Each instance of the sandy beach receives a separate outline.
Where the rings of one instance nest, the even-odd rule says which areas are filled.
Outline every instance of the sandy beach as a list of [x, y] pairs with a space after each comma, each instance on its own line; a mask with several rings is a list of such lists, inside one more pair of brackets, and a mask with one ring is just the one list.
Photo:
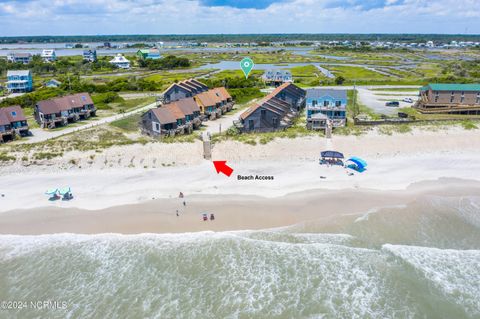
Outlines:
[[[214, 159], [227, 160], [234, 170], [231, 178], [216, 173], [211, 162], [202, 159], [199, 144], [151, 144], [110, 148], [92, 160], [88, 154], [65, 153], [64, 157], [25, 167], [18, 163], [0, 169], [4, 186], [0, 191], [1, 233], [35, 233], [69, 232], [84, 233], [110, 232], [131, 233], [154, 232], [176, 232], [208, 230], [256, 229], [285, 226], [311, 219], [323, 218], [332, 214], [361, 213], [380, 207], [407, 204], [422, 194], [443, 192], [447, 195], [455, 189], [474, 194], [478, 191], [480, 179], [480, 141], [476, 131], [452, 129], [437, 131], [420, 131], [389, 136], [373, 133], [362, 136], [337, 136], [330, 140], [318, 137], [306, 137], [294, 139], [279, 139], [265, 145], [248, 145], [235, 142], [216, 143], [213, 152]], [[351, 176], [345, 168], [336, 166], [330, 167], [318, 164], [319, 151], [332, 148], [344, 152], [346, 156], [360, 156], [368, 162], [368, 170]], [[71, 186], [75, 198], [70, 201], [49, 201], [45, 189]], [[213, 223], [201, 223], [201, 212], [215, 213], [219, 218]], [[237, 176], [269, 176], [270, 180], [239, 180]], [[135, 157], [127, 166], [114, 159], [122, 154], [124, 158]], [[152, 162], [171, 161], [170, 165], [153, 166]], [[78, 158], [81, 164], [68, 166], [72, 157]], [[179, 192], [185, 193], [186, 208], [178, 197]], [[414, 185], [424, 185], [421, 191]], [[177, 209], [181, 216], [176, 218]]]

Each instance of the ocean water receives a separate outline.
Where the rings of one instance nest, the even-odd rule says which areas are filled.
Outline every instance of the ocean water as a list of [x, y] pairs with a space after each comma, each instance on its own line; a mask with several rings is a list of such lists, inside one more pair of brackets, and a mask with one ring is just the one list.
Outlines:
[[[259, 231], [209, 232], [182, 234], [164, 234], [120, 235], [114, 234], [88, 235], [0, 236], [0, 301], [25, 302], [23, 309], [7, 310], [0, 308], [0, 318], [381, 318], [480, 318], [480, 198], [425, 197], [408, 206], [385, 208], [359, 215], [340, 216], [285, 228]], [[49, 306], [39, 310], [26, 302], [50, 301]], [[53, 300], [64, 305], [55, 308]]]

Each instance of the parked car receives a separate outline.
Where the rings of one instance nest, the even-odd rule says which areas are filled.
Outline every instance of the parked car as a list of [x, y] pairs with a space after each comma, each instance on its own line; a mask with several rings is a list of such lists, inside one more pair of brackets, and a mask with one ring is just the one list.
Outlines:
[[411, 98], [405, 98], [404, 97], [403, 102], [409, 103], [413, 103], [413, 99]]
[[397, 101], [389, 101], [384, 104], [388, 107], [399, 107], [399, 102]]

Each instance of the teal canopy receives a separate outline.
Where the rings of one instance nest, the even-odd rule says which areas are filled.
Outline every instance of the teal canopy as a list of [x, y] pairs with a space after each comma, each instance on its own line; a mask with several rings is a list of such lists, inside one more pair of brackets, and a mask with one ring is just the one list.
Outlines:
[[62, 195], [62, 196], [66, 194], [71, 192], [71, 191], [70, 187], [64, 187], [66, 188], [61, 188], [59, 191], [60, 195]]
[[363, 171], [367, 167], [367, 163], [363, 159], [356, 157], [350, 157], [347, 161], [353, 162], [358, 168], [359, 171]]
[[57, 194], [58, 190], [59, 189], [49, 189], [44, 193], [48, 195], [53, 195]]

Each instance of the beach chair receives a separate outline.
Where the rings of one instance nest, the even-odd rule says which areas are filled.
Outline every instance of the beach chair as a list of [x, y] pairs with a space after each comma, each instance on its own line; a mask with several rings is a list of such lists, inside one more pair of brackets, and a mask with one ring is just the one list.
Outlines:
[[67, 187], [63, 188], [58, 191], [61, 196], [62, 196], [62, 200], [67, 201], [68, 201], [74, 198], [73, 197], [71, 190], [71, 188], [70, 187]]
[[203, 221], [208, 221], [208, 215], [205, 213], [201, 215], [203, 215]]
[[45, 193], [45, 194], [50, 196], [49, 199], [49, 201], [55, 201], [59, 199], [60, 199], [59, 193], [57, 188], [53, 189], [48, 189]]

